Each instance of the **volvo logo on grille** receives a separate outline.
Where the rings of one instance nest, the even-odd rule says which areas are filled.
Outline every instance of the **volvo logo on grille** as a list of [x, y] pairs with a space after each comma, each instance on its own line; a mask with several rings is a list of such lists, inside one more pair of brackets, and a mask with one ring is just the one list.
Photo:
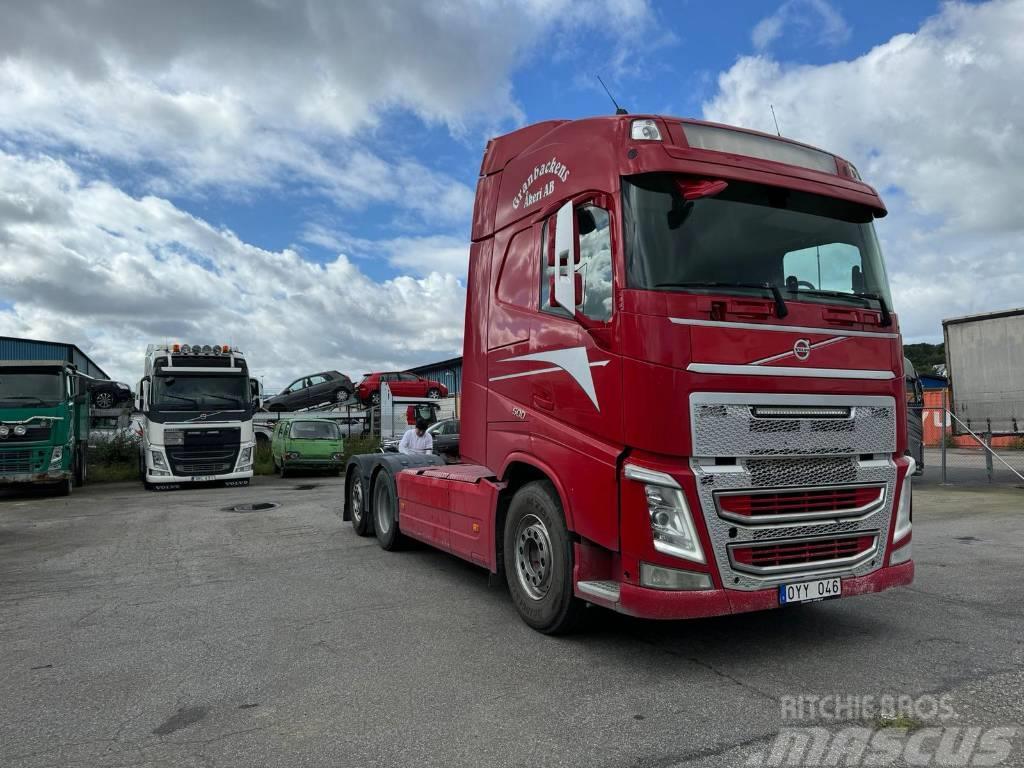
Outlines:
[[793, 352], [797, 359], [803, 361], [807, 360], [809, 357], [811, 349], [810, 343], [808, 339], [799, 339], [794, 343]]

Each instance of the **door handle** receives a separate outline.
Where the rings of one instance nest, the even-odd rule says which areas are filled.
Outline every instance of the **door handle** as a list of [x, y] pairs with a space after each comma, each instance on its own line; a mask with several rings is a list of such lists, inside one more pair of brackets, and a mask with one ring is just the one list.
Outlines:
[[554, 406], [553, 398], [547, 396], [539, 393], [534, 393], [532, 396], [532, 401], [535, 407], [547, 410], [553, 410]]

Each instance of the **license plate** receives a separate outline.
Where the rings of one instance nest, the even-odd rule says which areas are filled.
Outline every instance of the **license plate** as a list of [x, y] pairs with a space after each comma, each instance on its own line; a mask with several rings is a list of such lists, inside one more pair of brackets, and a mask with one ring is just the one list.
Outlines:
[[191, 478], [193, 482], [208, 482], [216, 480], [216, 476], [194, 476]]
[[841, 579], [837, 577], [783, 585], [779, 585], [779, 600], [780, 604], [803, 602], [809, 602], [840, 597], [842, 592]]

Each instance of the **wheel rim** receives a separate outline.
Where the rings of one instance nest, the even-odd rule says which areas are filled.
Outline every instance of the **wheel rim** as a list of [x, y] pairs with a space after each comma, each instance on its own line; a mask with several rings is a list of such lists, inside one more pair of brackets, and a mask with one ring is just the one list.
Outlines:
[[391, 500], [384, 484], [387, 481], [382, 481], [375, 496], [374, 513], [377, 530], [383, 535], [387, 535], [391, 529], [393, 517], [393, 511], [391, 508]]
[[350, 490], [350, 503], [352, 518], [355, 523], [361, 523], [363, 514], [363, 490], [361, 480], [355, 479], [352, 484]]
[[380, 394], [378, 393], [373, 393], [371, 396], [371, 403], [374, 404], [378, 404], [380, 401]]
[[440, 399], [440, 391], [436, 389], [431, 389], [428, 393], [428, 397], [432, 399]]
[[553, 571], [552, 550], [549, 533], [545, 525], [537, 516], [531, 514], [525, 516], [519, 523], [516, 533], [516, 572], [521, 588], [531, 600], [542, 600], [548, 592]]
[[347, 394], [344, 390], [339, 390], [336, 394], [336, 402], [341, 403], [348, 399]]
[[102, 393], [97, 396], [96, 400], [96, 404], [98, 408], [105, 409], [112, 407], [112, 401], [113, 399], [111, 395], [107, 393]]

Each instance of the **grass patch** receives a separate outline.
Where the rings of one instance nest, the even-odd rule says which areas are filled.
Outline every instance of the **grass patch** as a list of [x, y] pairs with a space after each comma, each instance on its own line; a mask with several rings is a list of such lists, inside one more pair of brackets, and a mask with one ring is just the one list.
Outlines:
[[920, 721], [904, 714], [900, 714], [893, 717], [876, 717], [875, 724], [878, 729], [904, 729], [909, 732], [916, 730], [922, 727], [923, 723]]
[[112, 482], [138, 480], [139, 476], [138, 461], [129, 463], [125, 462], [105, 463], [90, 463], [87, 467], [87, 483], [93, 483]]

